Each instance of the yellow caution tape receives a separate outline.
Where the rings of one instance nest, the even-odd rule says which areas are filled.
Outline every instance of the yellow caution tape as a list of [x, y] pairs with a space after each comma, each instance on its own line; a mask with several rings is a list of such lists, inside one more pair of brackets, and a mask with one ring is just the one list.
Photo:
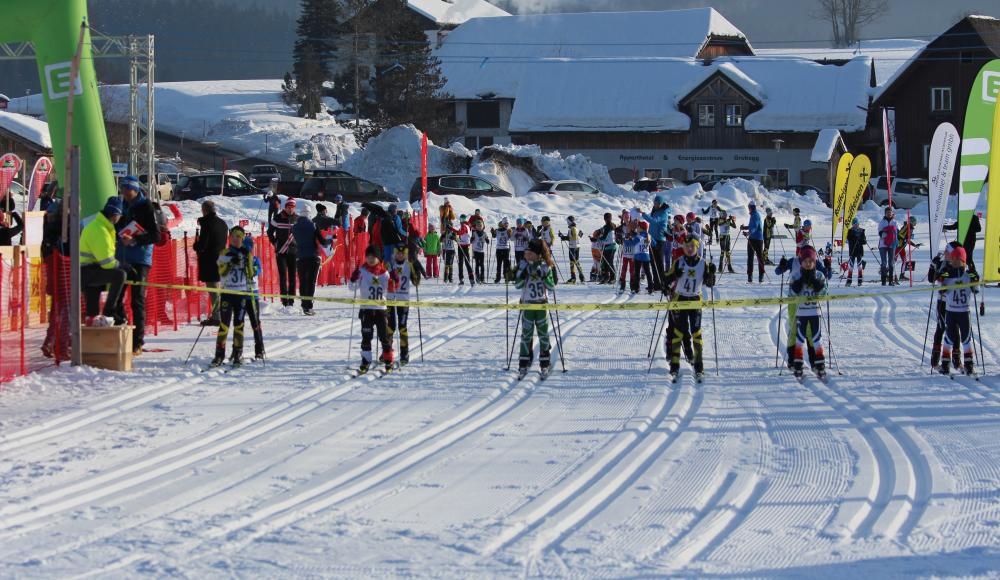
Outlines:
[[[810, 302], [828, 302], [876, 298], [881, 296], [940, 291], [940, 286], [927, 286], [872, 293], [831, 294], [815, 297], [770, 297], [731, 299], [649, 302], [603, 303], [491, 303], [446, 301], [382, 300], [325, 297], [319, 296], [308, 297], [310, 301], [348, 305], [395, 307], [498, 310], [538, 310], [591, 311], [600, 310], [623, 311], [662, 311], [695, 310], [706, 308], [716, 308], [723, 309], [798, 304]], [[160, 284], [147, 282], [128, 281], [127, 284], [156, 288], [289, 300], [303, 300], [300, 295], [268, 294], [185, 285]], [[979, 282], [948, 286], [949, 289], [984, 286], [985, 282]]]

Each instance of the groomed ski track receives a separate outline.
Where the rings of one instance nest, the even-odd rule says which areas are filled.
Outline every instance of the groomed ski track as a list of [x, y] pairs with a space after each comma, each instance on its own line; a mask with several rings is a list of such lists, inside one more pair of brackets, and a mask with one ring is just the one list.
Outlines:
[[[784, 355], [787, 318], [773, 307], [716, 311], [717, 337], [713, 337], [710, 311], [703, 312], [706, 380], [698, 385], [686, 365], [677, 384], [670, 384], [662, 344], [657, 344], [651, 373], [645, 373], [653, 312], [561, 312], [568, 373], [562, 374], [557, 345], [552, 341], [553, 374], [540, 383], [536, 364], [520, 383], [506, 367], [504, 311], [423, 311], [423, 364], [414, 313], [410, 317], [410, 364], [394, 374], [350, 376], [359, 359], [359, 326], [355, 320], [352, 356], [346, 359], [351, 310], [320, 303], [316, 319], [273, 313], [267, 317], [269, 361], [229, 372], [202, 370], [213, 338], [207, 330], [188, 368], [181, 364], [198, 328], [150, 340], [169, 352], [145, 354], [135, 376], [61, 369], [21, 381], [26, 395], [3, 401], [0, 429], [0, 571], [15, 577], [254, 576], [593, 576], [726, 575], [834, 577], [907, 574], [975, 575], [1000, 567], [1000, 510], [995, 491], [1000, 485], [1000, 383], [989, 373], [978, 382], [960, 376], [951, 381], [919, 367], [928, 295], [923, 293], [833, 304], [834, 365], [827, 383], [809, 377], [801, 384], [774, 366], [775, 347]], [[452, 287], [429, 282], [421, 297], [504, 302], [504, 286]], [[560, 302], [653, 301], [648, 295], [616, 297], [608, 286], [558, 286]], [[766, 285], [745, 286], [745, 273], [722, 276], [721, 297], [775, 296], [781, 280], [771, 273]], [[1000, 343], [989, 331], [983, 340], [988, 373], [1000, 367]], [[76, 397], [73, 405], [56, 404], [59, 389]], [[733, 264], [746, 265], [739, 244]], [[717, 339], [719, 372], [716, 376], [713, 339]], [[344, 289], [323, 289], [324, 294], [342, 296]]]

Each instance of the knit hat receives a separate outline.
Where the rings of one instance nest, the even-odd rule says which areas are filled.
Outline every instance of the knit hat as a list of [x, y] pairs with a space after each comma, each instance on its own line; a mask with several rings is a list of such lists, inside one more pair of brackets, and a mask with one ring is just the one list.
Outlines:
[[539, 239], [534, 239], [528, 242], [527, 250], [539, 255], [543, 255], [543, 242]]
[[123, 204], [121, 199], [117, 196], [113, 196], [108, 198], [102, 212], [108, 216], [117, 215], [123, 215]]
[[548, 216], [543, 216], [541, 221], [543, 222], [541, 223], [546, 223], [550, 222], [550, 217]]
[[284, 205], [285, 208], [295, 208], [297, 204], [296, 203], [295, 199], [291, 198], [288, 198]]
[[122, 188], [142, 193], [142, 187], [138, 181], [124, 181], [122, 184]]
[[380, 253], [378, 249], [373, 245], [369, 245], [365, 251], [365, 256], [371, 256], [380, 257]]
[[242, 246], [245, 238], [246, 234], [245, 230], [241, 227], [237, 225], [229, 229], [229, 235], [231, 236], [235, 235], [238, 239], [238, 243], [237, 246]]
[[324, 213], [326, 210], [326, 206], [321, 203], [317, 203], [315, 207], [318, 213]]
[[814, 248], [810, 246], [804, 246], [800, 251], [800, 262], [809, 259], [815, 260], [818, 257]]

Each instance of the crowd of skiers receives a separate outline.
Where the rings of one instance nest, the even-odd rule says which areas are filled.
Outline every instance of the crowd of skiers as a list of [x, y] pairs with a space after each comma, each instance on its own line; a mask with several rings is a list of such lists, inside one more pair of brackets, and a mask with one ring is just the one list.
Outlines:
[[[776, 236], [777, 221], [770, 207], [761, 214], [753, 200], [748, 205], [749, 221], [741, 225], [714, 200], [699, 212], [673, 215], [669, 204], [658, 194], [648, 212], [637, 208], [603, 216], [604, 224], [587, 236], [570, 215], [564, 232], [546, 215], [537, 226], [521, 216], [511, 223], [505, 216], [489, 228], [480, 211], [458, 216], [446, 198], [423, 236], [416, 229], [412, 208], [405, 202], [383, 209], [369, 204], [352, 220], [346, 203], [338, 196], [333, 218], [320, 203], [313, 218], [296, 213], [296, 200], [268, 196], [268, 237], [274, 247], [283, 306], [288, 310], [298, 296], [304, 315], [313, 315], [313, 295], [322, 258], [330, 254], [336, 232], [367, 233], [371, 241], [348, 278], [355, 297], [374, 302], [360, 305], [362, 363], [359, 372], [367, 372], [374, 361], [373, 342], [377, 338], [386, 370], [409, 363], [409, 308], [377, 304], [383, 300], [409, 300], [424, 278], [454, 283], [457, 263], [459, 285], [488, 283], [514, 283], [522, 303], [547, 303], [561, 277], [552, 250], [562, 245], [570, 271], [563, 284], [591, 283], [617, 285], [618, 293], [639, 293], [643, 280], [648, 293], [660, 292], [671, 301], [698, 303], [694, 306], [670, 311], [663, 321], [671, 375], [678, 376], [682, 351], [699, 381], [704, 373], [701, 305], [705, 289], [715, 288], [718, 274], [733, 273], [732, 254], [736, 234], [746, 238], [748, 284], [764, 282], [767, 266], [773, 266], [789, 296], [801, 298], [788, 306], [787, 365], [801, 378], [806, 364], [822, 379], [826, 374], [822, 304], [835, 269], [832, 243], [820, 250], [813, 239], [812, 224], [795, 207], [787, 236]], [[124, 317], [121, 298], [125, 280], [143, 281], [149, 270], [152, 247], [159, 235], [157, 219], [137, 183], [125, 179], [121, 197], [113, 197], [84, 230], [80, 241], [88, 325], [120, 323]], [[242, 364], [244, 321], [249, 318], [255, 341], [255, 359], [264, 356], [257, 283], [262, 266], [253, 255], [253, 237], [239, 226], [230, 228], [217, 215], [212, 201], [205, 201], [195, 246], [201, 281], [222, 291], [213, 295], [213, 309], [204, 326], [219, 326], [213, 365], [223, 364], [228, 333], [234, 334], [230, 362]], [[955, 241], [931, 263], [928, 280], [941, 286], [931, 360], [933, 368], [949, 373], [952, 366], [973, 374], [969, 296], [975, 290], [961, 285], [978, 280], [967, 249]], [[917, 219], [911, 218], [899, 227], [888, 207], [877, 229], [881, 283], [892, 286], [915, 268], [907, 250], [922, 246], [913, 237]], [[522, 377], [532, 362], [534, 336], [540, 340], [539, 362], [543, 379], [551, 367], [550, 321], [557, 323], [547, 310], [524, 310], [517, 319], [520, 330], [519, 371]], [[856, 217], [846, 232], [846, 259], [839, 260], [840, 274], [847, 286], [863, 284], [867, 250], [876, 255]], [[143, 286], [132, 286], [132, 310], [138, 329], [133, 347], [142, 350]], [[772, 262], [772, 241], [792, 237], [796, 253]], [[587, 277], [580, 262], [581, 241], [590, 239], [592, 263]], [[110, 289], [102, 317], [97, 311], [101, 289]], [[901, 257], [903, 264], [897, 277], [894, 262]], [[399, 332], [398, 360], [392, 345]], [[710, 248], [718, 245], [718, 266]]]

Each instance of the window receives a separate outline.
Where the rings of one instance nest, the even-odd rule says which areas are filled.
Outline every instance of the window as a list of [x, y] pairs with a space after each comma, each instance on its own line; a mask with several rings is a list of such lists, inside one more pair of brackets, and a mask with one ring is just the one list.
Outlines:
[[726, 107], [726, 127], [737, 127], [742, 126], [743, 119], [742, 112], [742, 106], [738, 104], [728, 104]]
[[479, 148], [482, 148], [490, 146], [494, 144], [494, 138], [490, 136], [483, 136], [479, 138]]
[[655, 179], [653, 180], [659, 179], [662, 175], [662, 169], [644, 169], [644, 177], [650, 179]]
[[931, 90], [931, 112], [946, 112], [952, 110], [952, 91], [950, 87], [933, 87]]
[[698, 177], [703, 176], [709, 176], [715, 173], [715, 169], [694, 169], [692, 173], [693, 178], [697, 179]]
[[768, 169], [767, 174], [772, 180], [776, 187], [787, 187], [788, 183], [788, 169]]
[[485, 180], [477, 178], [473, 178], [474, 188], [481, 191], [489, 191], [493, 190], [492, 184]]
[[469, 101], [466, 106], [466, 115], [467, 119], [466, 126], [469, 128], [500, 128], [500, 107], [499, 101]]
[[699, 127], [715, 127], [715, 106], [711, 104], [702, 104], [698, 106], [698, 111]]
[[466, 137], [464, 140], [464, 144], [467, 149], [474, 150], [478, 149], [478, 137]]
[[924, 144], [922, 148], [923, 154], [923, 169], [928, 169], [929, 163], [929, 155], [930, 145]]
[[529, 192], [548, 192], [552, 186], [552, 182], [540, 182], [529, 190]]
[[577, 191], [576, 184], [570, 183], [563, 183], [556, 186], [556, 191]]

